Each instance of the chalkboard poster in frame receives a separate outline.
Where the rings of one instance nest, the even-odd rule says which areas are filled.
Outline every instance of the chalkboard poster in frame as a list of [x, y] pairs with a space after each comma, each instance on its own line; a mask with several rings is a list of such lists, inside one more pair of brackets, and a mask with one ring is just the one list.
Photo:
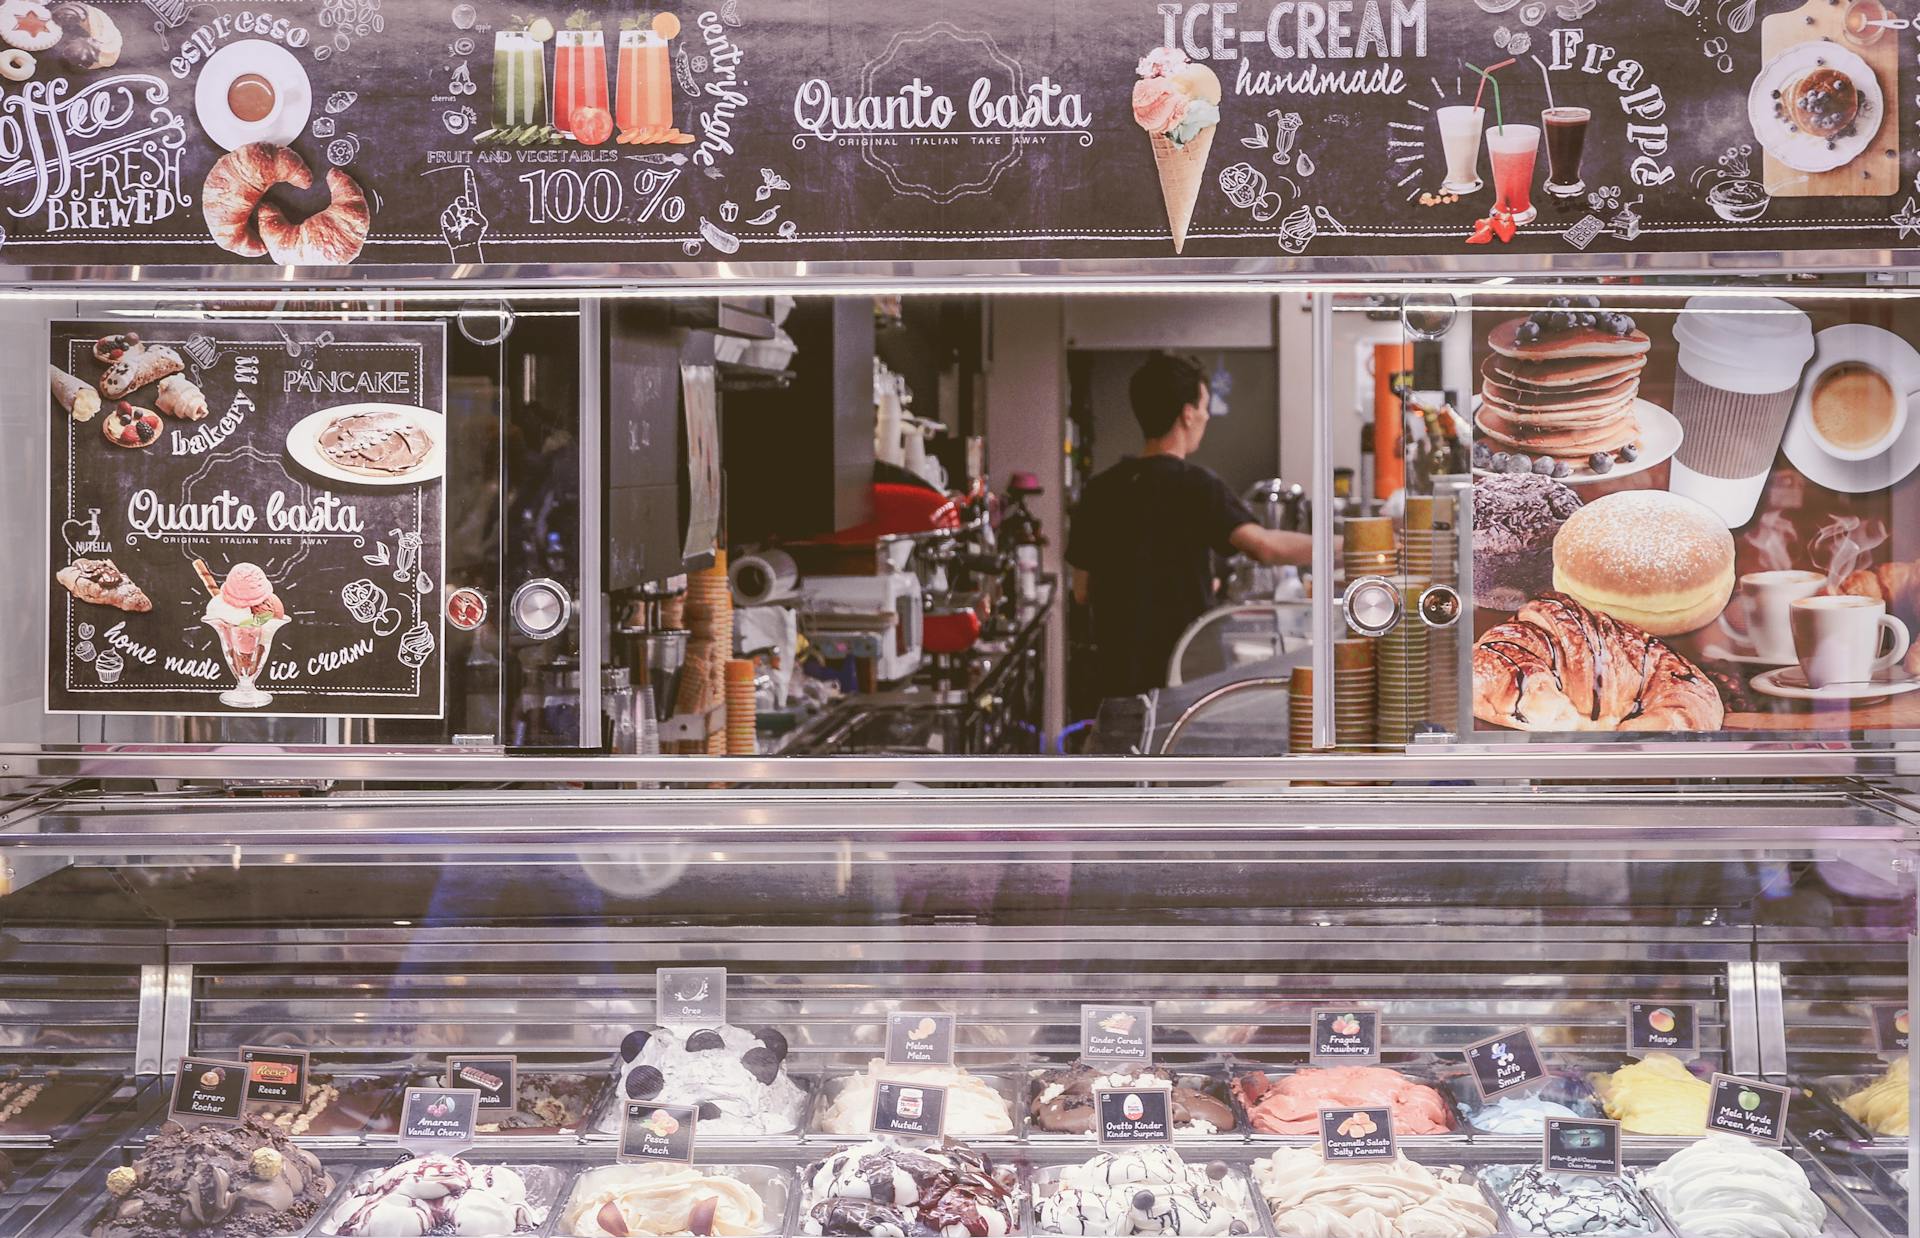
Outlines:
[[444, 475], [447, 452], [443, 324], [120, 320], [55, 321], [50, 329], [47, 709], [51, 712], [183, 715], [439, 717], [443, 714]]

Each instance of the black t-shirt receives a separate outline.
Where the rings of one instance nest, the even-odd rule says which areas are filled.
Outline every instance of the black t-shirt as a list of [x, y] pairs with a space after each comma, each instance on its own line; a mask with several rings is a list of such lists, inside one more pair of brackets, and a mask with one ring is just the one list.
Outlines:
[[1235, 529], [1256, 519], [1246, 505], [1210, 470], [1170, 456], [1131, 457], [1089, 480], [1072, 517], [1066, 555], [1069, 565], [1088, 572], [1093, 635], [1098, 648], [1101, 697], [1126, 696], [1165, 686], [1169, 658], [1184, 629], [1214, 602], [1214, 554], [1232, 554], [1230, 536]]

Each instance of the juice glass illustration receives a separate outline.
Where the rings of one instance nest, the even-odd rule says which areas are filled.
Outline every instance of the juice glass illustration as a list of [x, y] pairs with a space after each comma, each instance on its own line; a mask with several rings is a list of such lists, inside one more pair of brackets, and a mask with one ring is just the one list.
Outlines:
[[622, 30], [618, 46], [616, 128], [623, 134], [638, 130], [671, 128], [673, 123], [672, 72], [667, 39], [651, 29]]
[[608, 82], [603, 33], [596, 29], [578, 30], [570, 29], [556, 32], [554, 122], [556, 128], [572, 136], [574, 129], [573, 117], [577, 111], [590, 108], [605, 110], [608, 106]]
[[544, 46], [521, 31], [502, 31], [495, 34], [493, 89], [493, 124], [496, 129], [513, 128], [546, 123], [546, 80]]
[[1531, 202], [1530, 192], [1541, 134], [1538, 126], [1507, 124], [1489, 127], [1485, 132], [1496, 192], [1495, 210], [1511, 217], [1515, 224], [1525, 224], [1537, 218], [1537, 211]]
[[1446, 175], [1441, 187], [1446, 193], [1465, 194], [1478, 191], [1483, 183], [1476, 172], [1485, 112], [1483, 107], [1454, 105], [1439, 108], [1436, 113], [1446, 162]]

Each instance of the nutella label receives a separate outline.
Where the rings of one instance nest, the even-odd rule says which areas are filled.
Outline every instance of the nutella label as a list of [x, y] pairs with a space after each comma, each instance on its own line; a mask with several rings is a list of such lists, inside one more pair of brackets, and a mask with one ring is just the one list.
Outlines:
[[1319, 1113], [1322, 1158], [1328, 1163], [1375, 1160], [1395, 1160], [1398, 1154], [1391, 1106], [1378, 1107], [1344, 1107], [1320, 1108]]
[[1490, 1100], [1522, 1089], [1543, 1079], [1547, 1073], [1529, 1030], [1523, 1028], [1509, 1031], [1468, 1046], [1462, 1051], [1483, 1100]]
[[1777, 1146], [1785, 1142], [1786, 1135], [1786, 1116], [1791, 1098], [1791, 1089], [1716, 1072], [1710, 1079], [1710, 1097], [1707, 1122], [1708, 1130], [1734, 1134], [1758, 1143]]
[[243, 1062], [191, 1057], [180, 1059], [168, 1116], [185, 1126], [238, 1123], [244, 1119], [248, 1068]]
[[952, 1065], [954, 1060], [955, 1034], [955, 1015], [935, 1012], [907, 1011], [891, 1013], [888, 1017], [885, 1061], [891, 1065]]
[[944, 1087], [879, 1080], [876, 1084], [871, 1126], [873, 1133], [939, 1140], [944, 1137], [948, 1089]]
[[1634, 1001], [1628, 1004], [1629, 1050], [1636, 1054], [1657, 1051], [1688, 1055], [1697, 1051], [1699, 1041], [1697, 1007], [1690, 1003], [1667, 1003]]
[[1619, 1177], [1622, 1171], [1621, 1123], [1605, 1120], [1547, 1118], [1543, 1135], [1543, 1165], [1547, 1172], [1588, 1176]]
[[1172, 1143], [1174, 1124], [1170, 1089], [1162, 1088], [1131, 1089], [1096, 1086], [1092, 1092], [1096, 1114], [1095, 1139], [1100, 1145], [1168, 1144]]
[[1381, 1017], [1378, 1010], [1338, 1007], [1313, 1009], [1310, 1029], [1311, 1041], [1309, 1054], [1311, 1062], [1317, 1065], [1368, 1065], [1380, 1061]]
[[624, 1162], [657, 1161], [689, 1163], [693, 1162], [698, 1111], [696, 1106], [659, 1105], [643, 1101], [629, 1101], [624, 1103], [624, 1116], [617, 1158]]
[[247, 1066], [246, 1100], [250, 1103], [278, 1105], [300, 1105], [306, 1102], [310, 1060], [308, 1050], [245, 1046], [240, 1051], [241, 1060]]
[[1904, 1003], [1874, 1004], [1871, 1011], [1877, 1052], [1884, 1055], [1903, 1054], [1910, 1049], [1910, 1018], [1908, 1006]]
[[1087, 1004], [1082, 1006], [1082, 1056], [1085, 1060], [1104, 1063], [1150, 1065], [1152, 1061], [1153, 1027], [1153, 1011], [1151, 1006], [1134, 1006]]
[[447, 1089], [471, 1089], [480, 1093], [479, 1108], [482, 1114], [512, 1111], [517, 1104], [517, 1058], [511, 1055], [449, 1055], [445, 1079]]
[[658, 1023], [672, 1025], [693, 1025], [705, 1028], [717, 1028], [726, 1023], [727, 973], [723, 967], [661, 968], [656, 972], [656, 1010]]
[[451, 1152], [473, 1145], [479, 1117], [480, 1092], [470, 1089], [407, 1088], [404, 1095], [399, 1136], [401, 1145], [416, 1153]]

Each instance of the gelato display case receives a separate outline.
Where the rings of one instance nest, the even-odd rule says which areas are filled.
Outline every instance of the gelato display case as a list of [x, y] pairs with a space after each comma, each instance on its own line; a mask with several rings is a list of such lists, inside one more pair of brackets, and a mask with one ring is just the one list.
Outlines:
[[[885, 1235], [955, 1228], [983, 1234], [1745, 1234], [1887, 1238], [1909, 1232], [1910, 1084], [1903, 1044], [1914, 921], [1915, 809], [1899, 789], [1860, 782], [1790, 787], [1260, 788], [1044, 796], [977, 785], [931, 800], [908, 789], [334, 791], [278, 800], [75, 784], [24, 804], [3, 835], [16, 886], [1, 899], [9, 1083], [82, 1077], [112, 1084], [79, 1119], [9, 1136], [0, 1228], [19, 1235], [318, 1233]], [[179, 1122], [178, 1073], [264, 1049], [307, 1053], [311, 1081], [300, 1104], [251, 1105], [238, 1125]], [[461, 1146], [426, 1150], [410, 1140], [399, 1094], [468, 1077], [449, 1063], [512, 1060], [512, 1098]], [[1720, 1079], [1789, 1097], [1778, 1143], [1732, 1134], [1709, 1100]], [[1553, 1172], [1542, 1161], [1561, 1122], [1615, 1130], [1619, 1172]], [[1377, 1114], [1395, 1136], [1384, 1160], [1329, 1160], [1321, 1141], [1328, 1114]], [[873, 1130], [891, 1088], [942, 1097], [944, 1141]], [[1100, 1096], [1164, 1097], [1167, 1139], [1117, 1144]], [[635, 1124], [679, 1111], [694, 1122], [690, 1160], [628, 1160]], [[722, 988], [724, 1007], [690, 1019], [662, 1015], [662, 982], [693, 968]], [[1088, 1004], [1132, 1011], [1114, 1026], [1141, 1037], [1136, 1061], [1089, 1057]], [[1476, 1047], [1526, 1041], [1539, 1065], [1515, 1090], [1488, 1088]], [[952, 1015], [951, 1058], [913, 1064], [888, 1031], [894, 1013], [905, 1029]]]

